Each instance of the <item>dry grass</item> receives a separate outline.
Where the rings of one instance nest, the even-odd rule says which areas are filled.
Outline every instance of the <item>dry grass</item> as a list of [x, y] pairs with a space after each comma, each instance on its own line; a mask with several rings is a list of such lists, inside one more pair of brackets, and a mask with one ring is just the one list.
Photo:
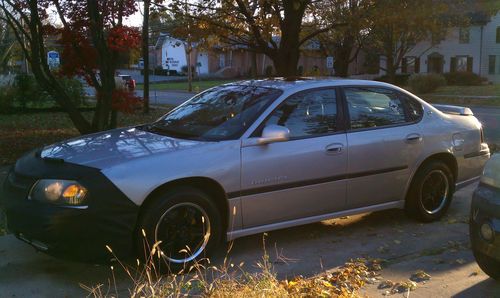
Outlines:
[[[264, 234], [263, 242], [264, 252], [262, 259], [255, 264], [258, 270], [254, 273], [249, 273], [243, 269], [244, 264], [234, 265], [228, 261], [228, 256], [231, 250], [231, 244], [222, 265], [218, 266], [211, 265], [209, 260], [205, 260], [182, 270], [179, 274], [159, 275], [159, 262], [161, 253], [158, 248], [159, 242], [152, 248], [150, 256], [142, 266], [138, 260], [134, 268], [119, 262], [129, 279], [131, 286], [128, 291], [129, 297], [185, 297], [189, 296], [222, 298], [227, 297], [255, 298], [268, 297], [361, 297], [359, 291], [367, 282], [371, 283], [375, 280], [382, 280], [378, 272], [381, 270], [380, 260], [355, 259], [350, 261], [336, 270], [328, 272], [309, 278], [297, 277], [291, 280], [279, 280], [267, 253]], [[112, 267], [112, 278], [107, 287], [103, 284], [91, 287], [80, 285], [94, 297], [119, 297], [114, 273], [116, 269]]]
[[[60, 112], [42, 112], [38, 113], [21, 114], [5, 115], [0, 115], [0, 165], [6, 165], [14, 163], [24, 153], [33, 149], [79, 135], [66, 113]], [[135, 114], [120, 114], [118, 126], [121, 127], [150, 122], [155, 120], [168, 111], [166, 110], [152, 110], [149, 115], [145, 115], [139, 112]], [[92, 113], [85, 113], [85, 117], [90, 117]]]
[[[60, 112], [41, 112], [39, 113], [16, 114], [10, 115], [0, 114], [0, 166], [13, 164], [17, 159], [30, 150], [60, 141], [66, 139], [78, 136], [79, 132], [74, 127], [66, 113]], [[154, 121], [169, 110], [167, 109], [152, 109], [150, 114], [146, 115], [139, 112], [134, 114], [120, 114], [118, 124], [119, 127], [135, 125]], [[7, 234], [5, 218], [0, 207], [0, 236]], [[83, 114], [87, 118], [91, 117], [91, 113], [89, 112]], [[2, 181], [0, 176], [0, 187]]]

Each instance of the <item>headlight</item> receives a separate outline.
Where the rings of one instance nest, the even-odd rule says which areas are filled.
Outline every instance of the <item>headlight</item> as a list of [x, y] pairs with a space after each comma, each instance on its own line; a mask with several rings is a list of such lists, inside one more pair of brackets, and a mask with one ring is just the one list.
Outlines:
[[81, 206], [85, 203], [85, 198], [88, 190], [75, 181], [65, 180], [43, 179], [36, 182], [29, 194], [29, 199], [58, 205]]
[[487, 163], [485, 167], [484, 172], [481, 178], [481, 183], [497, 188], [500, 188], [500, 154], [496, 154], [491, 157], [491, 158]]

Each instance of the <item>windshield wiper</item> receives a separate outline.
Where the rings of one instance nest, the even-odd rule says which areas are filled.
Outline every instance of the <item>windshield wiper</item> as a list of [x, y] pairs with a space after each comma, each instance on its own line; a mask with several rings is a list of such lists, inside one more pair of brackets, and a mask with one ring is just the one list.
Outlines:
[[140, 127], [143, 129], [154, 133], [155, 133], [176, 138], [186, 139], [193, 140], [197, 140], [199, 137], [195, 135], [183, 132], [172, 130], [158, 124], [151, 124]]

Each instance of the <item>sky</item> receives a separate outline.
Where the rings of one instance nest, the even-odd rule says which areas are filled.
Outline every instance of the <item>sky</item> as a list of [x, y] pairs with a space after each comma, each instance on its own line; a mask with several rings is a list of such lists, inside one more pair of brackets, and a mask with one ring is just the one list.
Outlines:
[[124, 21], [125, 24], [129, 26], [140, 27], [142, 26], [142, 17], [143, 19], [142, 12], [142, 8], [140, 3], [139, 5], [139, 9], [136, 13], [125, 20]]

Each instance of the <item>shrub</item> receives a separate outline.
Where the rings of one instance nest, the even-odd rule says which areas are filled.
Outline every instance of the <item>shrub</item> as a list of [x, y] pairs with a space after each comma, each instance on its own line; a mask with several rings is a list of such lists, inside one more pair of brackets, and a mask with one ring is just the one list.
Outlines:
[[38, 97], [39, 93], [38, 87], [35, 80], [33, 76], [28, 75], [24, 74], [20, 74], [16, 76], [14, 82], [14, 86], [16, 90], [15, 95], [15, 100], [19, 103], [21, 107], [25, 108], [28, 104], [36, 101]]
[[13, 107], [15, 94], [15, 89], [10, 86], [0, 87], [0, 113], [5, 113], [9, 112], [12, 107]]
[[85, 103], [85, 94], [83, 85], [80, 80], [73, 78], [68, 78], [64, 77], [62, 78], [61, 78], [59, 82], [60, 82], [63, 88], [70, 97], [73, 103], [77, 105], [81, 105]]
[[480, 76], [474, 73], [470, 72], [453, 72], [444, 74], [446, 80], [448, 85], [465, 86], [473, 86], [482, 85], [487, 79]]
[[[162, 66], [158, 66], [153, 70], [149, 70], [150, 75], [165, 76], [174, 76], [181, 75], [176, 71], [178, 70], [167, 70], [162, 68]], [[140, 73], [142, 74], [140, 75], [144, 75], [144, 69], [141, 69]]]
[[389, 76], [386, 75], [375, 78], [375, 81], [385, 82], [394, 84], [398, 86], [404, 86], [408, 85], [408, 81], [410, 76], [409, 74], [396, 74], [395, 77], [395, 81], [393, 82], [390, 81]]
[[413, 92], [422, 94], [423, 93], [429, 93], [434, 91], [438, 88], [446, 85], [446, 80], [443, 75], [435, 74], [414, 74], [408, 79], [408, 84], [411, 88]]

